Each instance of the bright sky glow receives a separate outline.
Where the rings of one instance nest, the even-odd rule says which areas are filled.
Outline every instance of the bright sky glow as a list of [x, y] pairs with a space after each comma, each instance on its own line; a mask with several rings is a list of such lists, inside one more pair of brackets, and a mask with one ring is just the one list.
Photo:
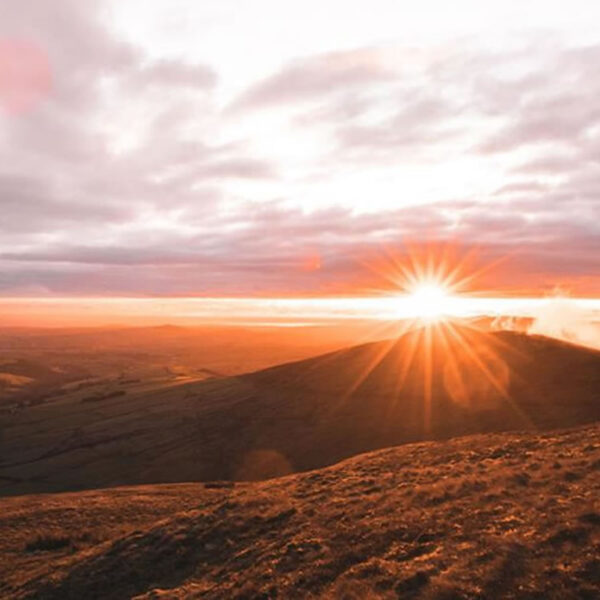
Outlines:
[[[287, 299], [177, 298], [155, 299], [125, 298], [13, 298], [0, 300], [1, 315], [0, 326], [23, 326], [50, 322], [56, 326], [151, 324], [176, 324], [197, 325], [209, 323], [261, 325], [284, 325], [296, 322], [307, 324], [323, 324], [365, 319], [380, 321], [420, 318], [423, 314], [423, 308], [410, 294], [376, 298], [317, 298]], [[455, 296], [446, 298], [444, 314], [450, 317], [467, 317], [480, 315], [501, 316], [536, 316], [540, 311], [567, 303], [570, 310], [575, 311], [588, 321], [600, 318], [600, 301], [588, 299], [518, 298], [475, 298]]]
[[417, 316], [427, 320], [431, 320], [446, 314], [453, 309], [457, 308], [455, 304], [455, 299], [445, 290], [443, 286], [435, 283], [423, 282], [417, 286], [411, 294], [403, 300], [410, 303], [411, 307], [411, 311], [415, 312]]

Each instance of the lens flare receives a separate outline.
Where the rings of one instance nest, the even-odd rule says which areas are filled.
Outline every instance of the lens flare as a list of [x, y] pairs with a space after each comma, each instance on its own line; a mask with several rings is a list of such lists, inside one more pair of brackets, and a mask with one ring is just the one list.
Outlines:
[[400, 401], [403, 394], [413, 394], [415, 378], [420, 379], [419, 393], [422, 397], [422, 430], [425, 437], [431, 435], [434, 418], [434, 401], [438, 394], [444, 395], [452, 402], [466, 410], [484, 410], [498, 402], [508, 402], [516, 409], [511, 400], [509, 372], [499, 350], [510, 351], [508, 345], [475, 322], [455, 317], [457, 304], [482, 293], [474, 291], [474, 286], [481, 275], [494, 267], [499, 261], [481, 266], [476, 259], [476, 250], [461, 251], [456, 245], [407, 247], [399, 254], [389, 250], [376, 262], [365, 265], [393, 286], [385, 290], [374, 290], [387, 297], [393, 296], [401, 307], [397, 322], [388, 322], [381, 334], [390, 336], [389, 343], [377, 346], [372, 358], [357, 374], [355, 382], [340, 399], [349, 398], [393, 351], [399, 338], [405, 336], [405, 346], [397, 366], [396, 401]]

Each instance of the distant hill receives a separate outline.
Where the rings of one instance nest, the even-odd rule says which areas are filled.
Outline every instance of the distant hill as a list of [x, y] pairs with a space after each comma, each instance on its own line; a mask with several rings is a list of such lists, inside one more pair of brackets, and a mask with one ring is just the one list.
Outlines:
[[167, 325], [157, 327], [83, 328], [0, 328], [0, 414], [32, 405], [47, 404], [81, 384], [85, 386], [112, 380], [139, 380], [143, 385], [151, 382], [155, 388], [159, 380], [171, 384], [175, 378], [204, 379], [208, 375], [232, 375], [255, 370], [283, 362], [305, 358], [346, 346], [356, 339], [374, 340], [366, 335], [365, 327], [353, 325], [352, 329], [323, 326], [305, 327], [259, 327], [221, 326], [183, 327]]
[[0, 596], [9, 600], [129, 600], [286, 598], [291, 600], [307, 598], [469, 600], [496, 598], [562, 600], [599, 598], [600, 586], [600, 426], [543, 434], [488, 434], [445, 441], [411, 444], [358, 456], [331, 467], [264, 482], [162, 485], [0, 499]]
[[9, 401], [16, 402], [26, 397], [34, 398], [39, 401], [45, 396], [45, 391], [50, 388], [58, 388], [75, 380], [83, 378], [88, 374], [83, 369], [71, 366], [64, 368], [56, 367], [38, 360], [33, 360], [22, 358], [0, 358], [0, 407]]
[[452, 333], [439, 334], [416, 330], [396, 339], [362, 345], [313, 358], [243, 375], [172, 386], [151, 392], [98, 396], [43, 405], [2, 417], [0, 435], [0, 494], [70, 490], [128, 484], [213, 480], [217, 479], [254, 480], [320, 467], [363, 452], [409, 442], [504, 430], [543, 430], [591, 423], [600, 419], [600, 353], [551, 339], [510, 332], [481, 333], [467, 327], [456, 327]]

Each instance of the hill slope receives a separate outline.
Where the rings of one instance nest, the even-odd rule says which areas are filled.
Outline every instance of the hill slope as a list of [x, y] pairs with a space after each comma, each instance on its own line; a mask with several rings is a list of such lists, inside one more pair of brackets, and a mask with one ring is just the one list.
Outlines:
[[264, 482], [240, 483], [223, 488], [199, 484], [117, 489], [51, 496], [0, 499], [0, 595], [6, 599], [107, 600], [174, 598], [419, 598], [428, 599], [535, 598], [554, 599], [597, 598], [600, 591], [600, 425], [546, 434], [489, 434], [446, 441], [412, 444], [359, 456], [329, 468]]
[[238, 377], [222, 378], [176, 386], [150, 393], [103, 398], [96, 402], [62, 403], [36, 407], [3, 419], [0, 459], [0, 494], [69, 490], [114, 485], [223, 479], [253, 480], [324, 466], [365, 451], [415, 441], [502, 430], [541, 430], [585, 424], [600, 420], [600, 353], [546, 338], [506, 332], [480, 334], [465, 328], [444, 336], [415, 331], [393, 341], [372, 343]]

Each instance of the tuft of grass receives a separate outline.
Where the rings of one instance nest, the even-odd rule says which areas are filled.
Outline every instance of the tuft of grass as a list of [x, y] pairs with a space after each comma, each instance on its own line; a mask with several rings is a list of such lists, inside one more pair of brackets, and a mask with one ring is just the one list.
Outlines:
[[37, 536], [25, 544], [25, 552], [31, 553], [36, 552], [49, 552], [59, 550], [67, 547], [71, 545], [71, 541], [70, 537], [58, 534], [43, 534]]
[[83, 403], [97, 402], [114, 398], [123, 396], [128, 393], [124, 390], [115, 390], [106, 393], [100, 394], [95, 394], [81, 398], [80, 402]]

